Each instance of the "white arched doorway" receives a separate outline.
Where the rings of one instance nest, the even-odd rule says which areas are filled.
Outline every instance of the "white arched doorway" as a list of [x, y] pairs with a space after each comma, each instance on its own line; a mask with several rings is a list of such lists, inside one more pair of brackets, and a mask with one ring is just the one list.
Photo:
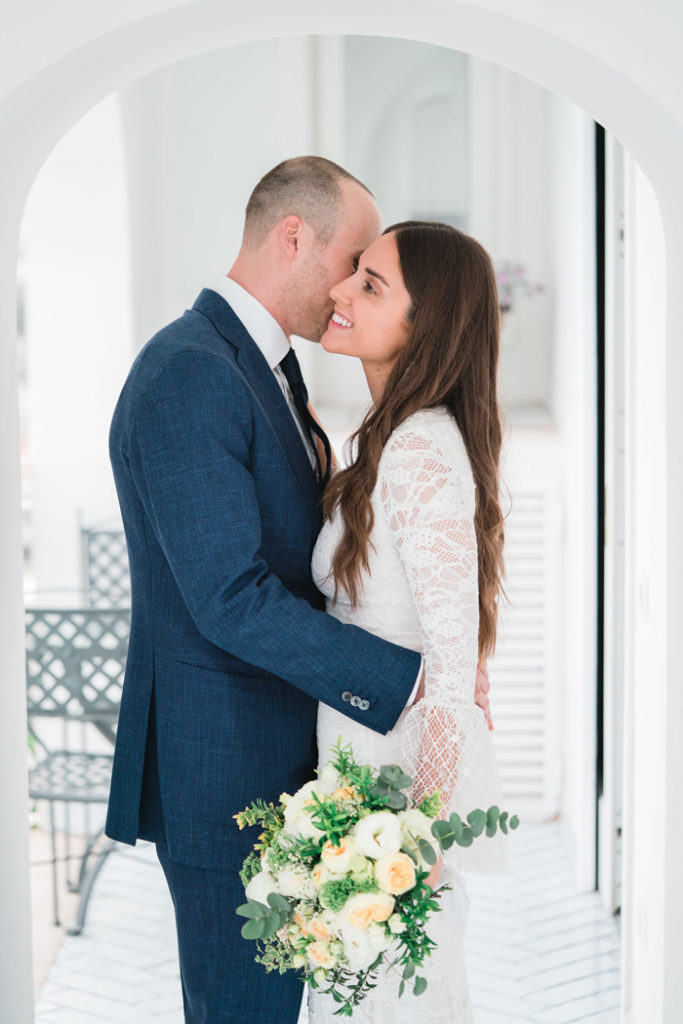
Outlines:
[[[16, 242], [24, 201], [35, 174], [59, 136], [102, 96], [143, 74], [185, 56], [267, 36], [335, 32], [392, 35], [450, 46], [505, 65], [572, 99], [622, 141], [640, 163], [656, 189], [667, 230], [670, 282], [683, 272], [681, 244], [683, 211], [677, 190], [683, 140], [682, 128], [648, 93], [588, 53], [529, 25], [464, 4], [451, 4], [446, 14], [438, 0], [422, 4], [418, 12], [408, 0], [401, 0], [378, 11], [350, 2], [342, 15], [303, 1], [283, 10], [274, 2], [262, 2], [254, 15], [231, 14], [223, 4], [198, 2], [164, 11], [113, 30], [101, 25], [102, 35], [39, 70], [5, 99], [0, 109], [7, 153], [0, 196], [0, 215], [5, 228], [0, 256], [0, 321], [5, 342], [1, 352], [0, 432], [4, 481], [0, 509], [0, 568], [6, 589], [0, 637], [5, 681], [0, 742], [5, 766], [0, 785], [4, 831], [0, 868], [4, 925], [0, 955], [3, 1017], [19, 1024], [31, 1021], [25, 829], [23, 630], [20, 573], [20, 516], [14, 338]], [[631, 611], [632, 663], [649, 668], [632, 695], [632, 712], [638, 715], [639, 728], [629, 754], [634, 773], [627, 781], [627, 810], [632, 821], [662, 821], [657, 834], [635, 842], [627, 860], [627, 945], [633, 966], [632, 1017], [633, 1021], [673, 1021], [681, 983], [676, 963], [683, 918], [683, 895], [674, 865], [665, 853], [680, 842], [679, 823], [664, 816], [669, 791], [680, 771], [681, 753], [675, 734], [681, 696], [665, 686], [675, 669], [674, 631], [681, 612], [674, 570], [681, 544], [672, 527], [681, 517], [681, 466], [665, 440], [681, 435], [680, 410], [674, 399], [681, 358], [672, 325], [667, 343], [654, 337], [648, 357], [661, 368], [653, 388], [635, 397], [643, 439], [634, 466], [636, 487], [657, 489], [658, 502], [644, 527], [636, 520], [633, 534], [638, 550], [631, 583], [638, 582], [640, 596]], [[674, 287], [669, 290], [669, 325], [680, 321], [680, 299]]]

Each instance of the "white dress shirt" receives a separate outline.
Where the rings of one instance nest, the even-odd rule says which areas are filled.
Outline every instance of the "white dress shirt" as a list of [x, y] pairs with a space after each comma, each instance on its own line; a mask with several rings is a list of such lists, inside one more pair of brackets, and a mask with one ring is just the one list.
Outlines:
[[[222, 274], [217, 277], [210, 287], [225, 299], [244, 326], [258, 347], [275, 376], [289, 407], [313, 468], [316, 466], [314, 443], [307, 428], [303, 424], [295, 405], [289, 384], [279, 364], [286, 356], [291, 346], [289, 340], [277, 321], [258, 300], [233, 280]], [[414, 703], [423, 669], [424, 659], [422, 660], [416, 683], [405, 706], [409, 706]]]
[[314, 444], [308, 429], [303, 423], [294, 402], [289, 384], [280, 364], [290, 350], [290, 342], [278, 322], [259, 301], [233, 280], [224, 275], [219, 275], [210, 287], [226, 300], [251, 336], [273, 372], [287, 403], [309, 457], [312, 467], [316, 467]]

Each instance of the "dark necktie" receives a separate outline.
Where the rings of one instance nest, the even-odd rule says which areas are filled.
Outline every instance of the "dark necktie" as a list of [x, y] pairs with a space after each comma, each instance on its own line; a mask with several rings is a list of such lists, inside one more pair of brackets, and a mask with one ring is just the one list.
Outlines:
[[[310, 412], [308, 408], [308, 396], [298, 360], [294, 351], [291, 347], [289, 352], [279, 364], [288, 382], [296, 408], [302, 423], [313, 435], [313, 445], [316, 462], [317, 478], [322, 491], [325, 487], [330, 477], [331, 450], [329, 441], [325, 433]], [[324, 448], [325, 456], [325, 467], [323, 471], [317, 445], [314, 441], [316, 437], [320, 438]]]

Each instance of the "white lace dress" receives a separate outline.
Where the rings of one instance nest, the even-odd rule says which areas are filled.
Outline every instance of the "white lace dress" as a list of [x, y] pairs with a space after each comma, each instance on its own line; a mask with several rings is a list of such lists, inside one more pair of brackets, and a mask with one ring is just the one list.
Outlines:
[[[313, 555], [314, 582], [327, 595], [327, 612], [385, 638], [424, 653], [427, 694], [418, 704], [403, 711], [394, 729], [384, 737], [322, 704], [318, 708], [318, 739], [321, 765], [328, 761], [330, 747], [341, 737], [344, 743], [351, 742], [358, 760], [376, 766], [397, 762], [414, 779], [413, 794], [416, 798], [439, 789], [447, 802], [447, 814], [501, 803], [493, 744], [482, 710], [473, 702], [478, 652], [478, 563], [474, 523], [475, 487], [467, 453], [457, 425], [444, 407], [422, 411], [408, 418], [391, 436], [380, 459], [377, 482], [372, 498], [374, 517], [370, 563], [359, 602], [354, 609], [341, 589], [335, 604], [329, 568], [343, 528], [339, 515], [324, 525]], [[454, 846], [445, 856], [443, 879], [454, 887], [442, 900], [442, 911], [433, 916], [427, 932], [439, 944], [420, 972], [428, 979], [428, 989], [418, 998], [408, 992], [398, 1000], [398, 975], [388, 973], [354, 1012], [352, 1019], [360, 1024], [470, 1024], [472, 1017], [464, 959], [463, 938], [467, 901], [459, 874], [461, 865], [482, 871], [500, 867], [505, 856], [498, 839], [480, 838], [467, 850]], [[330, 997], [309, 991], [310, 1024], [332, 1024], [337, 1006]]]

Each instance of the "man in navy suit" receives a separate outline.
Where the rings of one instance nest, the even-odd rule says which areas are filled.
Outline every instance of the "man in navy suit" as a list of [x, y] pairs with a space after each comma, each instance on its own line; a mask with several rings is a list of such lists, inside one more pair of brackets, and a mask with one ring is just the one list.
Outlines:
[[242, 248], [229, 274], [201, 292], [192, 309], [159, 332], [140, 352], [121, 394], [111, 427], [110, 452], [127, 537], [132, 585], [132, 623], [106, 830], [109, 836], [133, 845], [138, 837], [155, 842], [175, 905], [186, 1023], [195, 1024], [296, 1024], [302, 985], [294, 976], [267, 975], [253, 960], [254, 946], [242, 939], [235, 909], [244, 898], [238, 871], [255, 837], [239, 832], [232, 816], [256, 797], [274, 800], [312, 778], [317, 761], [315, 734], [317, 700], [323, 701], [380, 733], [390, 729], [414, 694], [421, 656], [329, 617], [310, 576], [311, 555], [321, 524], [321, 492], [329, 447], [317, 441], [301, 399], [306, 394], [289, 357], [291, 334], [319, 340], [333, 311], [329, 288], [353, 272], [354, 262], [380, 231], [379, 211], [369, 190], [338, 166], [320, 158], [304, 157], [282, 163], [261, 180], [248, 202]]

